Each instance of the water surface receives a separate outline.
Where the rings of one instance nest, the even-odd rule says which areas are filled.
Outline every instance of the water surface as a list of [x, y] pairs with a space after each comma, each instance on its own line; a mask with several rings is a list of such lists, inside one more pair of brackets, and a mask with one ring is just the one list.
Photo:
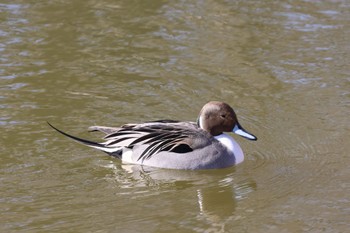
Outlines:
[[[198, 1], [193, 3], [182, 1], [44, 1], [24, 1], [18, 0], [0, 4], [1, 19], [0, 36], [0, 125], [1, 129], [0, 170], [0, 232], [346, 232], [350, 227], [349, 112], [350, 92], [349, 73], [350, 3], [344, 0], [328, 1]], [[101, 136], [85, 132], [89, 125], [119, 125], [124, 123], [160, 119], [195, 120], [202, 105], [210, 100], [223, 100], [234, 107], [243, 126], [260, 138], [256, 143], [236, 137], [246, 155], [245, 163], [226, 169], [206, 171], [177, 171], [127, 166], [101, 153], [74, 143], [52, 131], [47, 125], [46, 120], [75, 135], [97, 139]]]

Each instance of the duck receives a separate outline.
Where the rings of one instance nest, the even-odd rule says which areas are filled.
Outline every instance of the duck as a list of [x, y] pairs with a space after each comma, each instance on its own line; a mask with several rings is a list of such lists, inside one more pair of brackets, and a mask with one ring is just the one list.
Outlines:
[[97, 149], [119, 159], [124, 163], [168, 169], [196, 170], [225, 168], [236, 165], [244, 161], [244, 154], [239, 144], [228, 133], [232, 132], [249, 140], [256, 141], [257, 137], [245, 130], [238, 121], [236, 114], [231, 106], [226, 103], [219, 101], [210, 101], [203, 106], [200, 112], [196, 122], [188, 121], [164, 120], [149, 121], [141, 123], [133, 123], [125, 124], [119, 127], [93, 126], [89, 127], [89, 131], [98, 131], [105, 134], [103, 138], [104, 142], [97, 142], [77, 137], [67, 133], [57, 128], [48, 122], [49, 126], [58, 132], [65, 136], [89, 147]]

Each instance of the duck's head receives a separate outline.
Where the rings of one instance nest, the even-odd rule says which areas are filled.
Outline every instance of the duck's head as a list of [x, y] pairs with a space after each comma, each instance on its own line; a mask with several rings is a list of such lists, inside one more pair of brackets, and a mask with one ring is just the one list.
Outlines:
[[236, 115], [233, 109], [227, 104], [223, 102], [215, 101], [211, 101], [204, 105], [202, 109], [199, 114], [197, 122], [198, 126], [212, 135], [215, 136], [222, 134], [224, 132], [233, 132], [241, 136], [250, 140], [257, 140], [257, 138], [252, 134], [246, 131], [239, 123]]

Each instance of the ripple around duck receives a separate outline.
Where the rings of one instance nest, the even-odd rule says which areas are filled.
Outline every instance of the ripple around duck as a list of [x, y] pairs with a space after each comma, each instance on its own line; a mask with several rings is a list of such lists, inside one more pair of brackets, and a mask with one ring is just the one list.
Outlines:
[[[333, 138], [340, 138], [332, 136], [332, 131], [329, 135], [325, 135], [320, 139], [320, 135], [324, 130], [319, 129], [317, 123], [308, 124], [313, 130], [304, 129], [308, 118], [307, 115], [301, 116], [304, 112], [297, 116], [292, 113], [285, 119], [276, 112], [277, 116], [269, 117], [262, 122], [256, 122], [250, 118], [244, 118], [245, 125], [250, 125], [249, 130], [258, 135], [258, 141], [254, 143], [243, 141], [239, 141], [246, 154], [246, 159], [242, 166], [256, 181], [259, 198], [266, 198], [265, 195], [271, 201], [284, 197], [301, 189], [301, 187], [310, 186], [314, 181], [318, 181], [320, 176], [325, 178], [322, 182], [328, 182], [332, 176], [323, 174], [331, 173], [328, 168], [333, 159], [326, 153], [332, 154], [336, 150], [329, 145], [332, 144], [336, 145]], [[301, 119], [307, 120], [299, 122], [294, 122], [293, 119]], [[259, 128], [255, 125], [262, 125]], [[261, 205], [265, 202], [259, 202]]]
[[[292, 193], [296, 192], [306, 186], [309, 188], [316, 181], [323, 177], [322, 183], [327, 183], [333, 178], [329, 169], [333, 159], [328, 155], [330, 154], [338, 153], [329, 146], [331, 139], [327, 137], [323, 139], [323, 142], [315, 142], [313, 137], [309, 135], [298, 136], [291, 132], [287, 135], [278, 139], [280, 144], [284, 146], [277, 149], [271, 148], [258, 150], [252, 155], [254, 163], [250, 163], [246, 166], [250, 166], [255, 177], [258, 177], [257, 182], [259, 186], [260, 195], [266, 195], [270, 196], [270, 200], [287, 196]], [[270, 152], [261, 152], [266, 150]]]
[[274, 155], [270, 155], [261, 150], [257, 150], [247, 156], [245, 163], [249, 164], [249, 168], [252, 170], [256, 170], [262, 168], [260, 167], [264, 167], [269, 160], [273, 160], [272, 159], [271, 157]]

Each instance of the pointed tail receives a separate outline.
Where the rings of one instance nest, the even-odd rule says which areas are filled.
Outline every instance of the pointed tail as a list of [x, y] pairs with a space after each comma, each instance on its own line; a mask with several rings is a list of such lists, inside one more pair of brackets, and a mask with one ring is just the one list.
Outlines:
[[72, 139], [75, 141], [85, 145], [96, 149], [101, 150], [113, 156], [119, 157], [121, 152], [122, 148], [118, 147], [107, 147], [103, 144], [88, 140], [80, 138], [77, 137], [64, 132], [58, 129], [52, 125], [48, 122], [47, 123], [48, 125], [55, 130], [63, 135]]

